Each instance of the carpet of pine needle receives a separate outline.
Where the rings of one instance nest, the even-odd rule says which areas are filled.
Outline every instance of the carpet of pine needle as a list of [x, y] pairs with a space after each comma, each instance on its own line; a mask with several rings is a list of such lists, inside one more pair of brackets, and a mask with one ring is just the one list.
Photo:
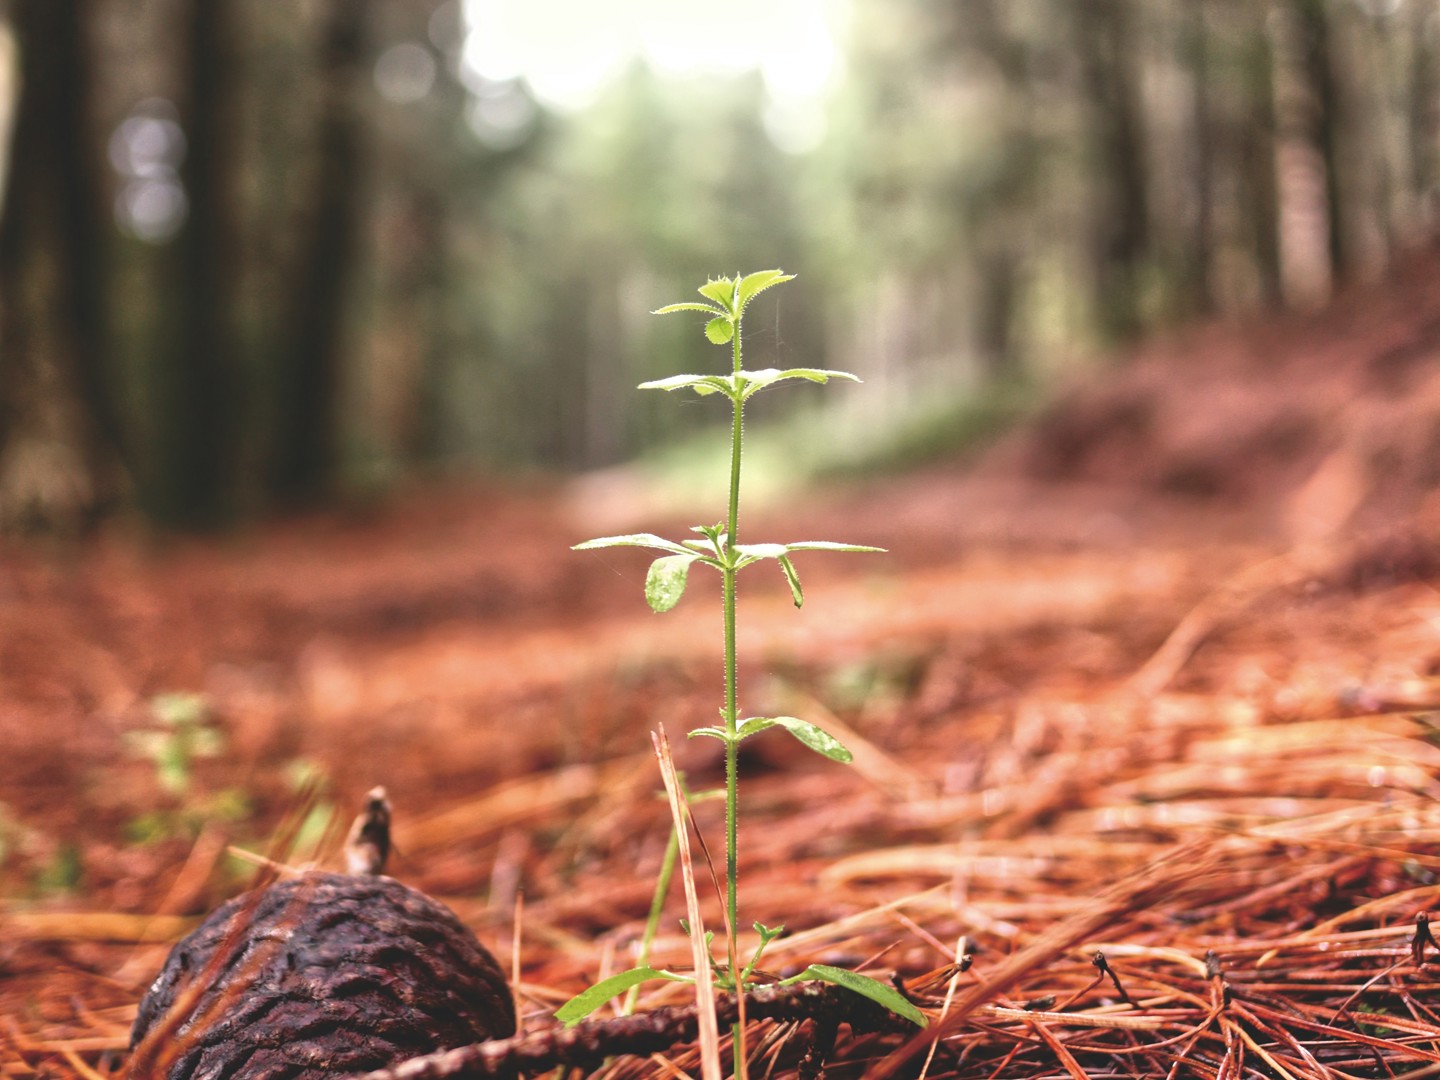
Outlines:
[[[925, 1033], [840, 1037], [829, 1075], [964, 1077], [1417, 1077], [1440, 1074], [1440, 954], [1426, 922], [1440, 891], [1440, 596], [1420, 561], [1395, 556], [1426, 542], [1413, 537], [1277, 557], [1250, 549], [972, 556], [966, 567], [911, 566], [887, 584], [823, 578], [803, 622], [778, 624], [784, 597], [761, 594], [748, 667], [764, 704], [804, 715], [841, 736], [856, 754], [849, 769], [825, 763], [777, 734], [748, 744], [742, 774], [742, 919], [788, 926], [762, 966], [781, 978], [815, 961], [897, 978], [932, 1020]], [[594, 628], [574, 633], [611, 653], [558, 679], [545, 675], [466, 691], [522, 717], [568, 717], [569, 742], [536, 720], [530, 759], [493, 768], [470, 794], [399, 784], [394, 874], [446, 900], [515, 972], [525, 1027], [540, 1028], [569, 994], [632, 963], [669, 824], [644, 730], [663, 723], [675, 739], [716, 693], [707, 643], [666, 648], [677, 635], [646, 616], [596, 638]], [[120, 1076], [135, 1005], [170, 943], [238, 881], [233, 846], [296, 863], [334, 858], [335, 830], [306, 850], [267, 850], [299, 800], [276, 795], [270, 828], [247, 842], [218, 827], [136, 854], [121, 843], [95, 849], [96, 887], [58, 900], [15, 890], [0, 914], [0, 1076]], [[792, 1076], [806, 1032], [759, 1022], [749, 1034], [750, 1076]], [[595, 1074], [608, 1077], [699, 1075], [693, 1047], [658, 1057], [613, 1059]], [[689, 963], [677, 881], [652, 961], [681, 970]], [[399, 758], [471, 753], [458, 728], [396, 744]], [[679, 740], [680, 764], [697, 791], [720, 779], [712, 750]], [[721, 806], [697, 801], [694, 815], [711, 856], [722, 859]], [[115, 866], [139, 859], [143, 889], [123, 904]], [[637, 1007], [685, 1003], [685, 987], [659, 983]], [[358, 781], [379, 764], [363, 741], [345, 759]], [[719, 925], [716, 889], [702, 864], [699, 891], [711, 925]]]

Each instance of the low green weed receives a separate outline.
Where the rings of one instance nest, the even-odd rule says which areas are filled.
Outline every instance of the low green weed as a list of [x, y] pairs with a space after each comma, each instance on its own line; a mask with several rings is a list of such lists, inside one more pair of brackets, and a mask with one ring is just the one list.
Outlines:
[[228, 788], [206, 794], [197, 790], [195, 773], [198, 761], [220, 756], [226, 747], [224, 738], [203, 695], [188, 693], [161, 693], [149, 701], [153, 725], [126, 734], [129, 755], [150, 761], [158, 785], [171, 804], [141, 813], [127, 823], [125, 833], [133, 843], [151, 843], [174, 838], [194, 838], [209, 820], [236, 822], [248, 819], [252, 810], [250, 797], [240, 789]]
[[[740, 520], [745, 404], [756, 394], [790, 380], [825, 383], [833, 379], [860, 381], [851, 373], [814, 368], [744, 370], [742, 359], [742, 320], [747, 306], [758, 293], [793, 279], [777, 269], [710, 280], [698, 289], [704, 302], [682, 302], [661, 307], [653, 314], [698, 313], [705, 315], [704, 334], [713, 345], [730, 347], [732, 368], [728, 374], [683, 374], [641, 384], [641, 389], [691, 391], [702, 397], [719, 396], [732, 403], [728, 515], [716, 524], [694, 526], [694, 536], [677, 542], [649, 532], [605, 537], [575, 545], [577, 551], [630, 545], [660, 552], [649, 567], [645, 583], [646, 601], [657, 614], [671, 610], [684, 594], [692, 567], [702, 567], [720, 574], [723, 633], [724, 701], [719, 711], [721, 724], [696, 727], [689, 736], [715, 738], [725, 747], [726, 890], [728, 963], [714, 966], [717, 986], [738, 993], [750, 987], [765, 948], [785, 930], [754, 922], [760, 945], [742, 968], [738, 957], [734, 929], [738, 924], [737, 829], [738, 791], [738, 748], [743, 741], [772, 729], [784, 731], [829, 760], [849, 763], [851, 755], [841, 743], [816, 725], [792, 716], [741, 717], [736, 674], [736, 580], [740, 571], [762, 562], [774, 563], [788, 584], [795, 607], [802, 606], [805, 594], [792, 556], [806, 551], [875, 552], [884, 549], [829, 541], [774, 543], [740, 543]], [[572, 1025], [605, 1002], [648, 980], [694, 981], [691, 977], [651, 967], [643, 964], [607, 979], [569, 1000], [555, 1015]], [[856, 973], [815, 964], [786, 982], [819, 979], [850, 989], [923, 1026], [926, 1018], [890, 986]]]

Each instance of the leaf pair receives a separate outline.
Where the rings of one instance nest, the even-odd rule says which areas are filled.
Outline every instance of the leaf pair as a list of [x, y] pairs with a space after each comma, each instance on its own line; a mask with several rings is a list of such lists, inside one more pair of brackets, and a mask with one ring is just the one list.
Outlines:
[[658, 389], [669, 391], [690, 387], [700, 396], [721, 393], [735, 403], [742, 403], [754, 394], [778, 382], [795, 379], [801, 379], [822, 384], [836, 378], [859, 382], [859, 378], [851, 373], [836, 370], [812, 368], [776, 369], [771, 368], [754, 371], [737, 371], [728, 376], [685, 374], [640, 383], [638, 389]]
[[651, 533], [637, 533], [598, 538], [574, 545], [573, 550], [587, 550], [618, 546], [646, 547], [668, 553], [653, 561], [647, 573], [645, 592], [647, 603], [657, 614], [669, 611], [679, 602], [687, 586], [690, 566], [697, 562], [722, 571], [730, 567], [737, 571], [764, 559], [776, 559], [789, 587], [796, 608], [803, 606], [803, 587], [789, 554], [800, 551], [883, 552], [883, 548], [823, 541], [729, 545], [723, 532], [702, 527], [695, 530], [705, 534], [706, 540], [691, 539], [681, 544]]
[[662, 980], [684, 982], [694, 982], [693, 978], [646, 966], [626, 970], [601, 981], [583, 991], [566, 1002], [556, 1011], [555, 1018], [569, 1028], [585, 1018], [606, 1002], [636, 986], [648, 981]]
[[[737, 727], [733, 740], [737, 744], [747, 738], [773, 727], [779, 727], [787, 731], [801, 743], [817, 753], [833, 761], [848, 764], [853, 760], [853, 755], [841, 742], [817, 726], [806, 721], [790, 716], [774, 717], [752, 717], [745, 720]], [[723, 728], [706, 726], [689, 731], [689, 737], [703, 736], [716, 738], [723, 742], [731, 742], [732, 738]]]
[[685, 302], [668, 305], [655, 310], [651, 314], [666, 314], [678, 312], [697, 311], [712, 315], [705, 325], [705, 333], [708, 340], [717, 345], [727, 344], [733, 339], [744, 311], [750, 300], [760, 292], [770, 287], [793, 279], [794, 275], [786, 275], [780, 269], [756, 272], [742, 277], [739, 273], [733, 278], [720, 277], [708, 280], [698, 291], [711, 303]]
[[[677, 311], [706, 311], [730, 321], [730, 329], [734, 334], [734, 323], [739, 323], [747, 304], [771, 285], [778, 285], [793, 279], [795, 275], [773, 269], [773, 271], [760, 271], [742, 276], [737, 274], [730, 278], [712, 278], [697, 290], [711, 304], [699, 304], [695, 301], [689, 301], [684, 304], [668, 304], [651, 312], [652, 315], [667, 315]], [[715, 344], [721, 344], [730, 340], [728, 336]]]
[[[823, 981], [861, 995], [922, 1028], [928, 1025], [927, 1016], [892, 986], [858, 973], [827, 965], [813, 964], [795, 976], [784, 980], [781, 985], [788, 985], [807, 980]], [[650, 967], [637, 967], [617, 974], [598, 983], [572, 998], [556, 1011], [555, 1017], [568, 1027], [573, 1026], [611, 999], [644, 982], [658, 980], [693, 982], [693, 978]]]

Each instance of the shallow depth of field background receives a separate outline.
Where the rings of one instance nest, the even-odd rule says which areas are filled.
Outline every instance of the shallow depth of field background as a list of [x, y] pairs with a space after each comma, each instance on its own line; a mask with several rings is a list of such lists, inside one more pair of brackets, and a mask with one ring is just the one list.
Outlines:
[[1116, 348], [1179, 323], [1322, 303], [1338, 281], [1371, 278], [1430, 229], [1436, 181], [1437, 24], [1431, 5], [1403, 0], [1095, 0], [963, 0], [796, 0], [733, 4], [474, 0], [287, 3], [5, 3], [0, 73], [5, 189], [0, 241], [0, 348], [5, 358], [0, 524], [72, 532], [120, 512], [169, 528], [221, 528], [281, 510], [392, 490], [416, 478], [532, 470], [587, 471], [643, 459], [662, 480], [704, 456], [716, 411], [631, 391], [640, 380], [721, 362], [690, 325], [645, 314], [716, 274], [780, 266], [801, 279], [757, 308], [749, 325], [754, 362], [850, 368], [867, 380], [863, 393], [796, 392], [766, 403], [772, 447], [802, 472], [922, 461], [993, 433], [1056, 383], [1113, 362]]
[[[675, 537], [723, 515], [729, 413], [716, 400], [635, 390], [637, 382], [728, 365], [690, 316], [651, 317], [713, 276], [780, 267], [797, 279], [756, 298], [745, 319], [747, 365], [849, 369], [863, 384], [785, 385], [748, 409], [745, 541], [826, 539], [887, 547], [888, 555], [802, 554], [805, 609], [763, 565], [741, 578], [739, 650], [743, 714], [803, 716], [852, 745], [854, 768], [827, 763], [774, 731], [746, 744], [741, 785], [742, 918], [791, 927], [766, 960], [787, 973], [812, 962], [944, 973], [962, 934], [978, 958], [957, 999], [981, 1009], [1001, 963], [1013, 997], [1095, 1015], [1054, 1025], [1090, 1069], [1165, 1075], [1194, 1027], [1185, 1076], [1241, 1075], [1245, 1049], [1203, 960], [1208, 950], [1270, 1028], [1245, 1028], [1297, 1077], [1316, 1059], [1342, 1073], [1394, 1076], [1433, 1065], [1440, 1030], [1417, 1002], [1431, 989], [1407, 935], [1437, 901], [1440, 677], [1440, 14], [1421, 0], [515, 0], [0, 0], [0, 1076], [119, 1076], [136, 1004], [172, 942], [273, 857], [334, 864], [338, 835], [368, 789], [385, 784], [396, 807], [396, 876], [446, 900], [521, 976], [522, 1015], [542, 1029], [559, 1001], [632, 960], [670, 830], [647, 733], [663, 724], [693, 791], [724, 783], [717, 748], [682, 732], [712, 722], [721, 696], [718, 591], [699, 569], [675, 612], [647, 611], [643, 552], [571, 552], [586, 537], [647, 529]], [[1067, 1066], [1027, 1019], [994, 1015], [938, 1056], [930, 1076], [1059, 1075]], [[1136, 997], [1187, 1003], [1130, 1029], [1083, 1027], [1112, 1006], [1085, 952], [1022, 952], [1077, 925], [1103, 941]], [[655, 961], [688, 964], [672, 896]], [[712, 852], [722, 849], [718, 804], [697, 801], [694, 817]], [[653, 1063], [616, 1058], [606, 1076], [646, 1076]], [[840, 1048], [862, 1064], [894, 1044]]]

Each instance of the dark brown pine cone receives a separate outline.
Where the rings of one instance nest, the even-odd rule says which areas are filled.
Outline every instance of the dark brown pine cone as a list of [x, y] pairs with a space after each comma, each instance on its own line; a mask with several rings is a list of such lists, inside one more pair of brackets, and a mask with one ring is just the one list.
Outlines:
[[175, 948], [141, 1004], [131, 1037], [131, 1080], [300, 1080], [366, 1072], [421, 1054], [514, 1034], [517, 1024], [510, 989], [495, 959], [447, 907], [389, 877], [310, 872], [227, 901]]

